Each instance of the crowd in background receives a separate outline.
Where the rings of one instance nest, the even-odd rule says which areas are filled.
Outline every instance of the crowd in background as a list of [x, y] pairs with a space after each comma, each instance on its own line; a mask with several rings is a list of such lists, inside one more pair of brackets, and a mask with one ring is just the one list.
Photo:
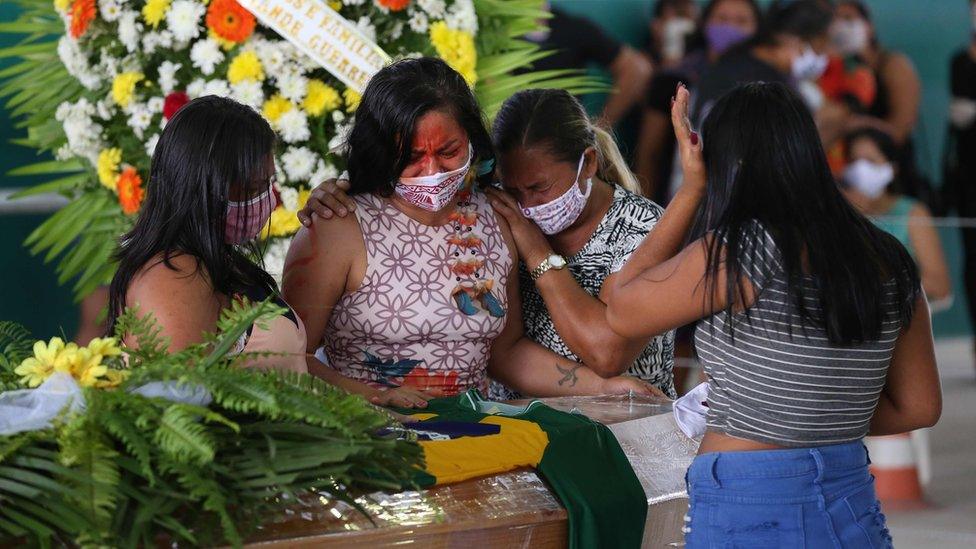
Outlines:
[[[953, 295], [947, 262], [931, 212], [942, 214], [954, 209], [962, 219], [976, 215], [976, 185], [972, 184], [976, 161], [971, 153], [976, 147], [976, 45], [969, 45], [951, 60], [950, 126], [942, 182], [932, 182], [918, 167], [913, 136], [919, 121], [922, 85], [910, 58], [887, 47], [873, 23], [870, 7], [860, 0], [776, 1], [764, 9], [757, 0], [657, 0], [652, 3], [648, 42], [641, 51], [619, 42], [594, 22], [551, 5], [547, 29], [529, 39], [558, 52], [533, 68], [556, 69], [601, 67], [610, 73], [613, 85], [599, 120], [610, 128], [629, 117], [637, 122], [636, 142], [629, 144], [629, 160], [645, 195], [665, 206], [682, 183], [670, 113], [670, 102], [678, 83], [684, 83], [692, 92], [691, 126], [699, 128], [713, 101], [738, 84], [751, 81], [784, 82], [799, 91], [815, 118], [834, 176], [851, 203], [903, 243], [917, 260], [926, 294], [935, 312], [950, 307]], [[976, 228], [963, 227], [966, 291], [971, 318], [976, 322]], [[689, 338], [679, 333], [677, 354], [688, 356]]]

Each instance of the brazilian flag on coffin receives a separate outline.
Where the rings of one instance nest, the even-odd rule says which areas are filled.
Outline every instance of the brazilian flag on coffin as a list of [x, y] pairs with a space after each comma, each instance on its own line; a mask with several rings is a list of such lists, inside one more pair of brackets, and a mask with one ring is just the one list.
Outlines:
[[458, 396], [431, 400], [423, 413], [400, 409], [418, 421], [410, 425], [420, 436], [426, 459], [426, 474], [419, 480], [422, 485], [447, 484], [479, 476], [502, 472], [525, 466], [534, 467], [566, 508], [569, 516], [569, 539], [571, 548], [640, 547], [647, 511], [646, 496], [630, 464], [611, 431], [605, 426], [584, 416], [557, 411], [538, 401], [520, 407], [484, 400], [475, 389]]

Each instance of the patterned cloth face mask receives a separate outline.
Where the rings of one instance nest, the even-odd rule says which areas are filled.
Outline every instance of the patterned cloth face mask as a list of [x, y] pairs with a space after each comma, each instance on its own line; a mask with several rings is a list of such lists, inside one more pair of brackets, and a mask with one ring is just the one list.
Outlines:
[[469, 141], [467, 162], [461, 167], [448, 172], [441, 172], [426, 176], [405, 178], [401, 177], [395, 188], [396, 194], [409, 203], [422, 209], [433, 212], [438, 211], [450, 203], [460, 188], [470, 168], [473, 156], [473, 147]]
[[574, 182], [564, 194], [549, 202], [534, 207], [522, 207], [522, 212], [525, 217], [534, 221], [546, 235], [557, 234], [572, 225], [580, 216], [588, 200], [592, 187], [592, 178], [587, 178], [585, 192], [580, 191], [579, 179], [585, 156], [585, 152], [580, 159]]
[[267, 191], [258, 196], [246, 201], [229, 201], [227, 207], [225, 218], [225, 241], [230, 244], [235, 245], [241, 244], [257, 237], [269, 219], [277, 204], [277, 200], [273, 188], [277, 181], [273, 176], [268, 187]]

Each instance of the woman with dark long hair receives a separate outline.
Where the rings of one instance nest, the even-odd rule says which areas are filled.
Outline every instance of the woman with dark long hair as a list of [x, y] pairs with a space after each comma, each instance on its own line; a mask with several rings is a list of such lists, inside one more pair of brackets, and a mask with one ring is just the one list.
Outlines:
[[[672, 374], [673, 334], [669, 332], [653, 337], [624, 338], [613, 332], [607, 324], [602, 289], [615, 266], [622, 264], [654, 226], [664, 210], [640, 194], [638, 185], [610, 134], [592, 123], [580, 102], [564, 89], [531, 89], [518, 92], [505, 101], [495, 118], [492, 138], [498, 161], [496, 173], [503, 188], [487, 189], [492, 205], [511, 229], [520, 260], [519, 275], [524, 326], [529, 339], [570, 360], [583, 363], [604, 378], [626, 373], [652, 384], [669, 397], [676, 397]], [[301, 215], [343, 215], [338, 209], [355, 209], [343, 192], [349, 182], [331, 180], [315, 190]], [[508, 400], [522, 397], [514, 388], [494, 382], [491, 393], [493, 399]]]
[[[286, 307], [271, 276], [250, 258], [260, 257], [255, 242], [275, 206], [274, 132], [261, 116], [248, 107], [225, 98], [208, 95], [189, 102], [170, 119], [160, 137], [152, 159], [147, 198], [132, 230], [122, 237], [116, 257], [119, 265], [110, 287], [109, 329], [113, 331], [117, 319], [126, 307], [138, 307], [140, 313], [153, 315], [174, 351], [202, 341], [206, 333], [215, 331], [220, 313], [236, 299], [262, 301], [269, 298]], [[274, 352], [280, 355], [251, 359], [247, 366], [305, 371], [305, 331], [300, 319], [290, 311], [248, 331], [238, 344], [236, 351]], [[126, 340], [126, 345], [137, 346], [139, 342]]]
[[384, 68], [371, 79], [363, 95], [347, 145], [346, 156], [355, 215], [319, 219], [299, 232], [287, 254], [283, 285], [285, 293], [309, 328], [309, 350], [319, 357], [308, 362], [311, 372], [381, 404], [422, 407], [431, 396], [455, 394], [473, 388], [488, 391], [488, 374], [531, 396], [640, 392], [653, 393], [653, 386], [632, 377], [609, 375], [606, 379], [589, 367], [556, 354], [524, 336], [520, 301], [517, 246], [508, 223], [493, 211], [486, 195], [473, 181], [490, 182], [494, 155], [479, 105], [464, 79], [439, 58], [404, 59]]
[[[784, 84], [753, 83], [738, 87], [715, 102], [698, 136], [687, 121], [688, 91], [679, 87], [672, 115], [686, 181], [653, 232], [608, 287], [608, 322], [624, 336], [653, 335], [700, 319], [695, 344], [709, 380], [707, 428], [697, 457], [687, 473], [691, 509], [685, 531], [688, 547], [707, 547], [712, 541], [744, 546], [886, 547], [891, 541], [875, 498], [863, 437], [899, 433], [935, 424], [941, 412], [941, 397], [928, 309], [914, 263], [904, 247], [856, 211], [845, 199], [832, 178], [814, 121], [800, 97]], [[695, 239], [682, 250], [690, 230]]]

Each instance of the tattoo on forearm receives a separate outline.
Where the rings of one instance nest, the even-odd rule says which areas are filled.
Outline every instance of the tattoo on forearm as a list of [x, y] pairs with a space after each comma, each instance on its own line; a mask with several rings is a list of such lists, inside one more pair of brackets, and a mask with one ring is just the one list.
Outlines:
[[556, 369], [564, 376], [557, 383], [561, 386], [568, 383], [570, 387], [574, 387], [578, 381], [578, 377], [576, 371], [583, 366], [581, 364], [576, 364], [569, 368], [563, 368], [557, 362]]

